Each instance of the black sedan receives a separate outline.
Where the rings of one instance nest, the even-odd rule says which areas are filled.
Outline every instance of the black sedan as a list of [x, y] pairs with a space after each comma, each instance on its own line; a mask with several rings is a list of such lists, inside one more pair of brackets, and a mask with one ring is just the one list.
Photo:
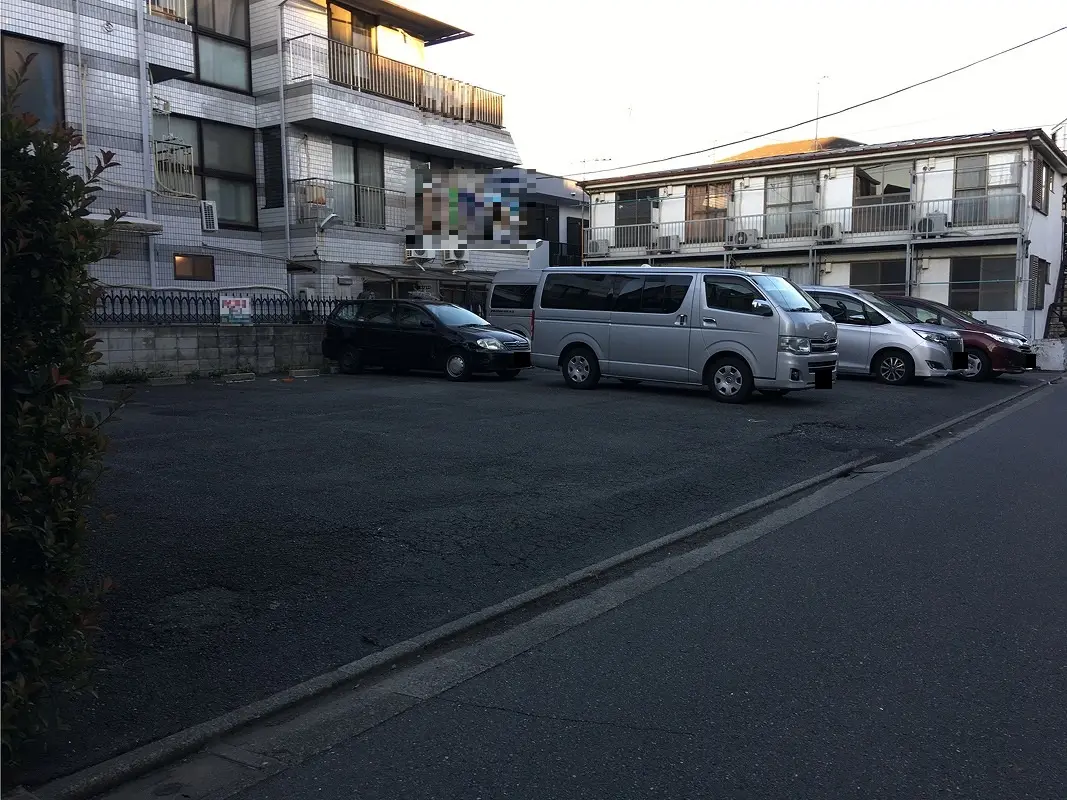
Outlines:
[[531, 365], [529, 340], [523, 336], [493, 327], [485, 320], [464, 308], [440, 301], [367, 299], [346, 302], [338, 306], [327, 320], [322, 347], [324, 357], [338, 362], [342, 372], [355, 373], [370, 365], [399, 372], [415, 369], [440, 370], [451, 380], [460, 381], [468, 379], [472, 374], [494, 372], [503, 378], [513, 378]]

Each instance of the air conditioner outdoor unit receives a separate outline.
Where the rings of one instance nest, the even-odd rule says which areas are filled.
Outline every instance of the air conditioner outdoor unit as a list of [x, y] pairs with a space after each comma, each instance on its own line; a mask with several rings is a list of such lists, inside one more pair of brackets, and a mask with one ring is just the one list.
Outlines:
[[436, 255], [436, 251], [431, 249], [410, 249], [406, 251], [407, 258], [419, 261], [429, 261], [434, 259]]
[[945, 235], [951, 226], [946, 213], [931, 213], [916, 222], [916, 233], [921, 236], [926, 237], [931, 237]]
[[841, 226], [837, 221], [833, 223], [825, 223], [818, 226], [816, 239], [820, 242], [827, 243], [838, 242], [842, 239]]
[[200, 204], [202, 227], [203, 231], [208, 232], [214, 232], [219, 230], [217, 212], [217, 206], [215, 201], [207, 200], [202, 200]]
[[311, 205], [327, 205], [326, 187], [322, 184], [306, 183], [301, 186], [301, 198], [304, 203]]
[[758, 247], [759, 243], [759, 234], [757, 229], [742, 229], [728, 233], [726, 247], [736, 249], [749, 249]]
[[443, 261], [447, 263], [465, 263], [469, 262], [469, 251], [465, 249], [446, 249], [442, 251]]
[[680, 248], [680, 237], [676, 235], [668, 235], [664, 236], [657, 236], [652, 242], [648, 252], [655, 253], [666, 253], [677, 252]]
[[610, 248], [610, 241], [606, 239], [589, 240], [585, 255], [588, 256], [605, 256], [609, 254]]

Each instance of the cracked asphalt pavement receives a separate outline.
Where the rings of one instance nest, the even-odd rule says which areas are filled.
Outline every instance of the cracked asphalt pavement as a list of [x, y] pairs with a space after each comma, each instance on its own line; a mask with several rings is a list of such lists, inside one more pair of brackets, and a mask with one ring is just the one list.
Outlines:
[[91, 693], [64, 696], [58, 706], [67, 728], [51, 737], [47, 751], [31, 755], [19, 779], [34, 786], [218, 715], [611, 555], [743, 504], [857, 457], [873, 453], [958, 415], [1013, 395], [1043, 378], [1033, 375], [976, 385], [941, 380], [903, 389], [843, 378], [831, 392], [808, 392], [736, 406], [717, 404], [700, 391], [604, 382], [595, 392], [568, 391], [558, 374], [530, 370], [514, 382], [486, 378], [456, 385], [435, 376], [333, 376], [288, 382], [261, 378], [249, 384], [141, 388], [110, 429], [112, 440], [89, 549], [91, 575], [113, 578]]

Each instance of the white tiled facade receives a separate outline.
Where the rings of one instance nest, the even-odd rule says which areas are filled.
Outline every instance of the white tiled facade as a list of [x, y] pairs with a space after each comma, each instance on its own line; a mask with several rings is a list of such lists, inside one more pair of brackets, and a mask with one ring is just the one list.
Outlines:
[[[336, 276], [354, 276], [353, 265], [404, 266], [406, 232], [399, 226], [340, 224], [319, 232], [314, 220], [300, 217], [301, 187], [312, 179], [334, 181], [333, 141], [367, 143], [381, 149], [382, 186], [374, 196], [385, 196], [387, 219], [399, 220], [413, 153], [451, 159], [456, 166], [493, 167], [517, 165], [520, 157], [506, 128], [455, 119], [410, 104], [330, 82], [330, 75], [300, 66], [301, 38], [326, 53], [327, 6], [301, 0], [250, 0], [247, 24], [250, 91], [235, 91], [184, 78], [196, 74], [195, 29], [191, 23], [193, 0], [70, 0], [1, 0], [5, 50], [12, 36], [61, 45], [64, 118], [85, 135], [89, 157], [109, 149], [119, 165], [105, 173], [95, 212], [116, 207], [150, 226], [132, 225], [113, 238], [116, 255], [93, 266], [94, 275], [108, 285], [177, 290], [272, 287], [284, 291], [312, 290], [323, 296], [359, 292], [360, 278], [341, 286]], [[200, 198], [176, 193], [157, 180], [156, 140], [181, 118], [222, 123], [255, 132], [255, 218], [252, 224], [211, 231], [202, 227]], [[268, 198], [263, 132], [282, 123], [280, 80], [283, 75], [288, 186], [278, 181], [273, 203]], [[214, 280], [182, 280], [175, 276], [174, 253], [213, 256]], [[392, 57], [409, 55], [413, 65], [422, 58], [422, 42], [381, 22], [382, 39]], [[524, 267], [525, 252], [471, 252], [470, 270]], [[290, 272], [286, 263], [298, 262], [309, 270]], [[279, 65], [279, 28], [286, 59]], [[199, 177], [190, 180], [200, 194]]]
[[[973, 311], [980, 319], [1041, 338], [1064, 271], [1064, 193], [1067, 189], [1067, 157], [1045, 132], [1031, 130], [875, 145], [862, 145], [720, 162], [705, 167], [590, 181], [591, 219], [584, 250], [586, 264], [656, 263], [725, 266], [783, 274], [798, 282], [831, 285], [867, 285], [873, 274], [891, 275], [883, 291], [922, 297]], [[885, 177], [891, 173], [900, 194], [869, 195], [863, 187], [871, 172]], [[701, 213], [699, 200], [705, 186], [715, 186], [714, 213]], [[947, 226], [936, 235], [924, 234], [922, 226], [942, 219]], [[981, 277], [975, 280], [965, 270], [980, 263]], [[742, 247], [734, 237], [741, 230], [752, 240]], [[972, 177], [982, 188], [968, 190]]]

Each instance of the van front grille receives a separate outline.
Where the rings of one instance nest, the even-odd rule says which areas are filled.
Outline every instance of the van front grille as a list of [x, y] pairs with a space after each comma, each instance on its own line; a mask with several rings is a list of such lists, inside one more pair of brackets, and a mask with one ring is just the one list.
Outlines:
[[813, 340], [810, 343], [812, 352], [817, 353], [834, 352], [837, 348], [837, 342], [836, 338], [829, 341]]
[[508, 342], [503, 342], [504, 348], [509, 351], [516, 352], [523, 352], [530, 351], [530, 344], [528, 341], [518, 342], [514, 342], [506, 341]]

